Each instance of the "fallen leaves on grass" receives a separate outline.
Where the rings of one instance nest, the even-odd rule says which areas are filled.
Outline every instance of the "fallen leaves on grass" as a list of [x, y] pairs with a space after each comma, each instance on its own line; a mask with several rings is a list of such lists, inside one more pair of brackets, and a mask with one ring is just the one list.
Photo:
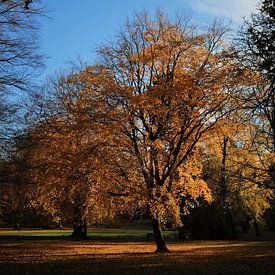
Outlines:
[[155, 246], [153, 243], [129, 242], [95, 242], [89, 241], [85, 242], [55, 241], [34, 241], [3, 241], [0, 245], [0, 254], [1, 274], [104, 274], [209, 274], [275, 274], [275, 242], [197, 242], [173, 243], [169, 244], [169, 249], [173, 252], [168, 254], [160, 255], [153, 253]]

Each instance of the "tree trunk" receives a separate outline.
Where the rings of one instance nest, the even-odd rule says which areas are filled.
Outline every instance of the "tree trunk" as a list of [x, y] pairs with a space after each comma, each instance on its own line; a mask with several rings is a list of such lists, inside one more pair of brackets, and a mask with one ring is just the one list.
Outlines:
[[228, 210], [224, 215], [225, 217], [225, 224], [226, 236], [224, 236], [228, 239], [233, 239], [237, 237], [237, 233], [235, 227], [232, 215]]
[[222, 201], [221, 208], [225, 210], [227, 210], [227, 207], [226, 198], [228, 194], [227, 185], [226, 169], [227, 151], [227, 146], [229, 138], [225, 136], [224, 137], [222, 147], [222, 155], [221, 168], [220, 175], [221, 193], [221, 197]]
[[83, 224], [73, 224], [73, 232], [71, 236], [74, 238], [82, 238], [83, 240], [87, 240], [87, 227], [86, 223], [81, 223]]
[[75, 224], [74, 222], [73, 226], [73, 230], [72, 237], [77, 238], [83, 238], [83, 226], [80, 224]]
[[151, 218], [152, 222], [152, 226], [157, 247], [155, 252], [158, 253], [170, 252], [169, 251], [167, 247], [164, 239], [163, 236], [159, 221], [159, 220], [155, 218]]
[[88, 239], [87, 238], [87, 226], [86, 221], [82, 216], [82, 212], [80, 208], [76, 207], [75, 206], [74, 213], [73, 231], [73, 232], [71, 236], [74, 238], [81, 238], [84, 240]]
[[250, 220], [247, 216], [242, 223], [242, 232], [243, 234], [248, 233], [250, 226], [249, 221], [250, 223]]
[[254, 220], [254, 226], [256, 238], [257, 237], [261, 236], [260, 235], [259, 229], [259, 225], [256, 220], [255, 222]]
[[226, 164], [227, 160], [227, 147], [229, 140], [228, 136], [224, 136], [223, 140], [222, 149], [222, 153], [221, 172], [220, 177], [221, 191], [221, 195], [222, 201], [220, 206], [223, 211], [223, 215], [225, 230], [225, 237], [228, 239], [232, 239], [236, 237], [237, 235], [235, 228], [232, 214], [228, 208], [228, 204], [226, 200], [228, 196], [227, 177], [227, 168]]
[[[182, 227], [179, 227], [178, 234], [179, 240], [184, 240], [188, 239], [188, 236], [186, 236], [186, 229], [184, 225], [180, 226]], [[181, 201], [180, 206], [181, 212], [181, 216], [180, 216], [182, 224], [184, 224], [186, 217], [187, 216], [183, 214], [184, 212], [184, 210], [183, 210], [186, 203], [186, 202], [185, 198], [182, 198]]]
[[83, 239], [86, 240], [87, 240], [87, 224], [86, 219], [84, 219], [83, 226]]
[[185, 228], [186, 227], [183, 226], [179, 227], [178, 234], [179, 232], [178, 238], [179, 236], [179, 240], [186, 240]]

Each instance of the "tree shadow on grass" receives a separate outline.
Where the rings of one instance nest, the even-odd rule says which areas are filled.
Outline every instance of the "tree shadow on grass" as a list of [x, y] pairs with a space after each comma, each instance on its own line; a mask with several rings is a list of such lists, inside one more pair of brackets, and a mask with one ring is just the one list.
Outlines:
[[[7, 243], [0, 246], [1, 255], [1, 274], [18, 274], [22, 275], [47, 274], [124, 274], [213, 274], [275, 274], [275, 243], [269, 243], [265, 242], [261, 243], [242, 242], [238, 243], [219, 243], [203, 244], [199, 243], [169, 244], [173, 253], [165, 254], [157, 254], [150, 252], [154, 248], [154, 244], [132, 243], [95, 243], [87, 242], [83, 243], [55, 242], [36, 242], [32, 243], [24, 241], [19, 243]], [[5, 247], [11, 247], [11, 249], [5, 249]]]

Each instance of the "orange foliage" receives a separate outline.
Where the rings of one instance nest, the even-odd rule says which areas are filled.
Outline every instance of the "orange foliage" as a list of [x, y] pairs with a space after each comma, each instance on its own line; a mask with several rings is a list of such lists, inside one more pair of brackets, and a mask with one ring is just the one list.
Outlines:
[[136, 17], [135, 21], [125, 25], [125, 29], [119, 35], [117, 41], [98, 50], [100, 60], [97, 65], [87, 67], [83, 70], [65, 79], [62, 85], [55, 89], [58, 93], [57, 107], [61, 109], [58, 115], [48, 119], [49, 124], [42, 124], [35, 128], [40, 144], [33, 152], [33, 163], [46, 163], [45, 170], [32, 177], [40, 183], [38, 190], [43, 189], [41, 200], [44, 206], [53, 202], [44, 198], [49, 196], [58, 200], [66, 193], [62, 200], [75, 202], [75, 195], [84, 197], [82, 204], [86, 211], [100, 209], [97, 202], [104, 206], [108, 203], [120, 211], [133, 213], [149, 206], [151, 217], [163, 223], [168, 223], [176, 226], [181, 224], [182, 200], [189, 204], [201, 197], [211, 202], [211, 196], [207, 185], [200, 177], [200, 163], [196, 148], [202, 137], [207, 135], [216, 123], [223, 117], [226, 106], [234, 106], [230, 92], [242, 85], [247, 85], [247, 79], [237, 72], [228, 49], [221, 40], [224, 30], [221, 26], [213, 26], [204, 33], [199, 34], [193, 27], [182, 21], [171, 22], [160, 14], [152, 21], [144, 14]]

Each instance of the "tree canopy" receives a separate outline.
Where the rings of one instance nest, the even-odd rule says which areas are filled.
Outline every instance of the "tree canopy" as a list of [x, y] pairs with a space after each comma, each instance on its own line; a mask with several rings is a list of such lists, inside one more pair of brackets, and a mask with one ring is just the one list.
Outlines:
[[[17, 148], [17, 158], [24, 163], [26, 170], [22, 174], [28, 183], [29, 206], [51, 215], [55, 221], [60, 221], [65, 212], [71, 215], [76, 235], [85, 236], [87, 223], [101, 222], [120, 213], [133, 217], [138, 213], [147, 214], [151, 220], [158, 252], [168, 252], [162, 233], [164, 227], [181, 227], [190, 209], [203, 207], [212, 203], [218, 210], [224, 224], [231, 223], [232, 227], [248, 217], [256, 222], [260, 221], [273, 195], [273, 191], [270, 187], [270, 173], [274, 157], [274, 100], [273, 43], [269, 44], [272, 33], [265, 27], [272, 25], [273, 14], [269, 12], [274, 2], [262, 1], [261, 14], [252, 16], [251, 22], [247, 22], [239, 40], [238, 51], [223, 39], [229, 28], [217, 20], [202, 30], [185, 18], [177, 17], [170, 19], [160, 12], [151, 18], [145, 11], [135, 15], [133, 19], [126, 22], [119, 33], [113, 40], [98, 47], [96, 61], [47, 83], [34, 97], [33, 105], [26, 117], [31, 121], [20, 138]], [[28, 47], [29, 52], [20, 59], [13, 61], [20, 69], [37, 67], [35, 54]], [[16, 4], [20, 16], [27, 16], [20, 24], [26, 23], [30, 1], [26, 1], [24, 9], [21, 2], [5, 1], [0, 4], [6, 8]], [[25, 76], [15, 70], [14, 80], [18, 89], [25, 89]], [[1, 87], [6, 89], [11, 86], [8, 82]]]
[[[181, 225], [181, 212], [188, 212], [188, 207], [200, 198], [210, 202], [212, 198], [207, 184], [201, 177], [200, 150], [203, 139], [212, 135], [216, 123], [235, 109], [237, 104], [233, 93], [241, 87], [250, 87], [253, 74], [238, 67], [228, 46], [221, 40], [227, 29], [217, 21], [205, 31], [200, 31], [183, 19], [170, 20], [160, 13], [151, 19], [146, 13], [136, 15], [133, 21], [127, 22], [115, 41], [98, 48], [98, 62], [62, 79], [62, 84], [55, 87], [51, 115], [44, 118], [44, 123], [33, 129], [42, 143], [37, 147], [37, 153], [32, 154], [34, 164], [43, 163], [42, 168], [35, 178], [44, 184], [46, 175], [49, 184], [40, 186], [44, 199], [39, 198], [45, 207], [48, 196], [50, 203], [54, 197], [60, 202], [60, 197], [67, 198], [64, 190], [72, 190], [71, 201], [86, 189], [83, 205], [91, 207], [101, 191], [95, 187], [99, 183], [105, 199], [108, 198], [121, 211], [130, 211], [134, 203], [140, 209], [148, 209], [156, 238], [158, 252], [168, 251], [161, 232], [161, 226], [167, 224], [175, 226]], [[90, 188], [96, 188], [96, 195], [89, 195]], [[115, 201], [125, 202], [124, 207]], [[44, 145], [45, 149], [41, 155]]]

